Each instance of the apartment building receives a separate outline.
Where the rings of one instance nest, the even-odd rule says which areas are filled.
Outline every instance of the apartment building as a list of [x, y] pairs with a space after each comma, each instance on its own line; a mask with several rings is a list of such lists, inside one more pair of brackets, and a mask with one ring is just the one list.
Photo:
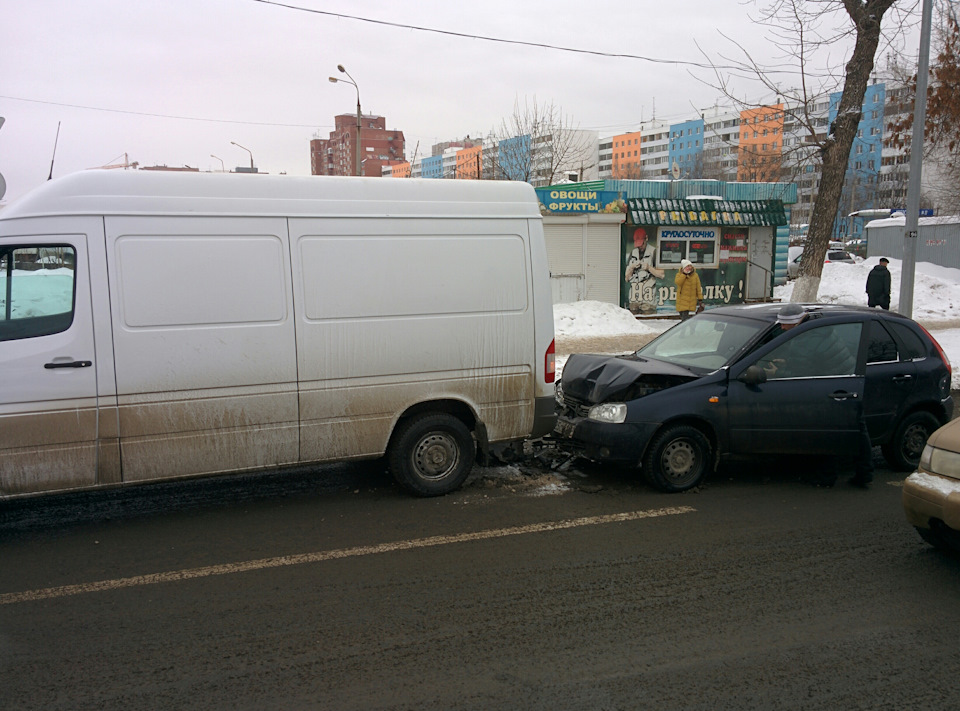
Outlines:
[[602, 180], [613, 178], [613, 138], [600, 139], [598, 150], [598, 178]]
[[740, 111], [740, 130], [737, 177], [740, 182], [774, 182], [780, 179], [782, 166], [784, 107], [782, 103], [778, 103]]
[[703, 111], [704, 128], [703, 149], [703, 178], [732, 182], [737, 179], [737, 173], [740, 130], [740, 117], [738, 112], [716, 106]]
[[457, 179], [482, 179], [483, 175], [483, 145], [479, 142], [475, 145], [458, 150], [455, 155], [456, 164], [455, 171]]
[[342, 114], [335, 117], [335, 127], [328, 138], [315, 137], [310, 141], [311, 171], [312, 175], [352, 175], [381, 176], [383, 166], [404, 161], [404, 136], [402, 131], [387, 129], [385, 117], [377, 115], [361, 115], [359, 134], [360, 147], [358, 164], [357, 144], [358, 136], [357, 114]]
[[669, 145], [670, 127], [665, 123], [654, 120], [644, 124], [641, 128], [641, 147], [640, 151], [641, 161], [641, 179], [664, 179], [670, 176]]
[[611, 140], [612, 162], [612, 178], [617, 179], [640, 179], [642, 174], [641, 156], [642, 131], [637, 131], [614, 136]]
[[702, 117], [670, 125], [669, 131], [670, 135], [669, 146], [669, 158], [671, 175], [678, 179], [695, 179], [703, 177], [704, 159], [704, 133], [705, 123]]

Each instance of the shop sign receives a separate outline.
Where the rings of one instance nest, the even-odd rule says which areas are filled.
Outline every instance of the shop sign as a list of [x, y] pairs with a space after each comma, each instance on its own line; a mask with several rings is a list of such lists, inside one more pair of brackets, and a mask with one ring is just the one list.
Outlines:
[[625, 212], [625, 204], [617, 191], [603, 191], [579, 189], [574, 186], [569, 189], [560, 188], [540, 189], [536, 190], [541, 207], [541, 212], [554, 214], [573, 213], [616, 213]]

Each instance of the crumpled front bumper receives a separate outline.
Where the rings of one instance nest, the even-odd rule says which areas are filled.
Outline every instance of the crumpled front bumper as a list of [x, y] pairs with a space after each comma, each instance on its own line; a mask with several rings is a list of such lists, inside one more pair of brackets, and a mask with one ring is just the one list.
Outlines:
[[659, 423], [605, 423], [581, 417], [559, 416], [553, 435], [555, 441], [563, 448], [589, 459], [619, 463], [635, 466], [639, 465], [650, 440], [659, 427]]

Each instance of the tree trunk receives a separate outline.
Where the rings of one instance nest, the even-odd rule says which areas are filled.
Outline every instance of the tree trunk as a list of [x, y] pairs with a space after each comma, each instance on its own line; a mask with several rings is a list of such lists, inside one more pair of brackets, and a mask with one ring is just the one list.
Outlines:
[[801, 262], [797, 281], [792, 292], [791, 302], [816, 302], [823, 265], [839, 206], [843, 185], [851, 151], [861, 117], [862, 104], [874, 63], [875, 53], [879, 43], [882, 16], [894, 4], [895, 0], [843, 0], [843, 5], [856, 27], [856, 42], [852, 55], [845, 68], [845, 81], [835, 120], [826, 141], [821, 148], [823, 157], [821, 179], [811, 218], [804, 258]]

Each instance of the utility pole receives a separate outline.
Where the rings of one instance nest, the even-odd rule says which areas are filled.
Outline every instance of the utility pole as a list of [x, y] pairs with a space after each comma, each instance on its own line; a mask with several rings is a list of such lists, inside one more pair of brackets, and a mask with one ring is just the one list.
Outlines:
[[917, 84], [912, 132], [908, 187], [899, 302], [899, 313], [912, 318], [917, 245], [919, 226], [919, 205], [928, 81], [932, 7], [932, 0], [923, 0], [921, 30], [917, 76]]
[[347, 75], [348, 79], [344, 79], [335, 77], [329, 77], [329, 82], [334, 83], [341, 82], [350, 84], [355, 87], [357, 99], [356, 114], [356, 126], [357, 132], [355, 146], [355, 164], [356, 168], [355, 173], [358, 176], [362, 174], [361, 167], [361, 144], [360, 137], [362, 125], [361, 118], [361, 108], [359, 88], [352, 76], [347, 71], [341, 63], [336, 66], [340, 72]]

